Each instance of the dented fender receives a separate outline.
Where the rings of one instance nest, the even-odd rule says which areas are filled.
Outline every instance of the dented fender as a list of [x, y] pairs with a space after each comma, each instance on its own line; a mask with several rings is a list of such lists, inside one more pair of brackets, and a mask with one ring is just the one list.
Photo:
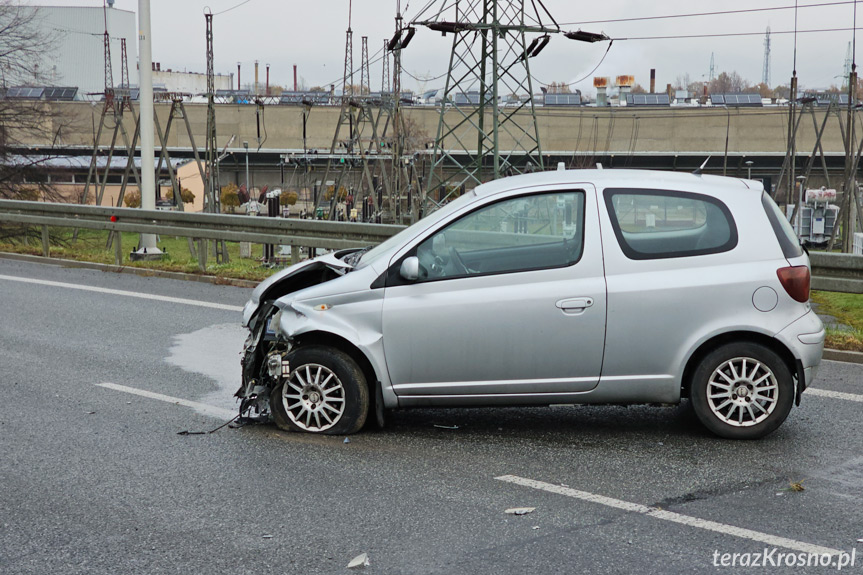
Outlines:
[[367, 358], [375, 372], [377, 380], [381, 382], [385, 405], [389, 407], [397, 407], [397, 399], [391, 388], [384, 359], [382, 332], [383, 289], [371, 289], [370, 285], [378, 275], [372, 268], [363, 268], [354, 271], [335, 281], [320, 284], [285, 296], [276, 300], [274, 304], [279, 310], [277, 336], [293, 343], [310, 333], [322, 333], [336, 336], [351, 343]]

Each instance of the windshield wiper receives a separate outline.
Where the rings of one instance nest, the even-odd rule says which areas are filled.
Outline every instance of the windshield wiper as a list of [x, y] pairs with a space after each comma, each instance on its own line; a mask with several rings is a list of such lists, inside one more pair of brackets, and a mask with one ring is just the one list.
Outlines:
[[372, 249], [373, 246], [368, 246], [363, 248], [344, 257], [343, 260], [344, 262], [354, 268], [359, 262], [362, 256], [367, 252]]

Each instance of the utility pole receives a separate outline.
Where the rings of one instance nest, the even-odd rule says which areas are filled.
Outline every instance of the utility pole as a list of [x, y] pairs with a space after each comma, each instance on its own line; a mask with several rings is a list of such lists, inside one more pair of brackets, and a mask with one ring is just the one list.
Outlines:
[[[154, 116], [152, 76], [152, 52], [150, 12], [150, 0], [138, 0], [139, 18], [139, 111], [141, 150], [141, 208], [145, 210], [155, 210], [156, 195], [155, 190]], [[132, 254], [132, 260], [151, 259], [160, 259], [163, 253], [157, 247], [155, 234], [141, 234], [138, 250]]]
[[[204, 211], [217, 214], [221, 212], [220, 202], [219, 159], [216, 131], [213, 35], [213, 14], [205, 11], [207, 78], [207, 127], [206, 150], [207, 181], [205, 182], [206, 194]], [[228, 253], [224, 241], [214, 241], [217, 262], [228, 263]], [[207, 241], [201, 241], [199, 251], [199, 264], [203, 269], [206, 265], [207, 251]], [[238, 83], [239, 81], [239, 62], [238, 64]]]

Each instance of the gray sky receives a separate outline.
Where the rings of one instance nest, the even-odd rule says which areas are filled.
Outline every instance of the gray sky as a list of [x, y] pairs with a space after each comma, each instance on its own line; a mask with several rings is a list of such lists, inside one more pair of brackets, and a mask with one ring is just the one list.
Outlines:
[[[252, 0], [224, 14], [217, 13], [237, 5], [243, 0], [152, 0], [153, 58], [165, 68], [205, 72], [204, 7], [209, 6], [216, 15], [214, 21], [216, 72], [235, 73], [237, 62], [243, 62], [243, 81], [252, 80], [254, 60], [260, 60], [262, 77], [265, 63], [271, 65], [271, 84], [292, 85], [292, 64], [298, 64], [300, 77], [308, 87], [341, 81], [349, 0]], [[794, 0], [666, 0], [651, 3], [635, 0], [610, 0], [583, 2], [543, 0], [562, 28], [603, 31], [613, 38], [724, 33], [757, 32], [755, 36], [685, 39], [616, 41], [598, 70], [574, 87], [592, 93], [592, 76], [635, 75], [637, 82], [648, 88], [650, 68], [657, 68], [657, 90], [687, 73], [693, 81], [707, 79], [712, 52], [716, 73], [736, 71], [753, 84], [761, 81], [766, 26], [775, 32], [794, 30], [794, 9], [647, 21], [573, 25], [563, 23], [727, 10], [793, 6]], [[852, 31], [798, 34], [797, 70], [801, 88], [825, 88], [839, 83]], [[589, 74], [605, 54], [606, 44], [586, 44], [565, 39], [556, 36], [541, 55], [531, 60], [532, 75], [541, 82], [573, 81]], [[369, 36], [370, 55], [379, 51], [385, 39], [393, 35], [396, 0], [353, 0], [354, 63], [359, 71], [360, 36]], [[416, 76], [438, 76], [446, 72], [452, 38], [421, 28], [403, 56], [403, 69]], [[798, 29], [852, 28], [854, 4], [847, 4], [798, 9]], [[771, 84], [787, 84], [793, 69], [793, 34], [772, 34]], [[33, 0], [33, 5], [102, 6], [102, 0]], [[412, 18], [429, 0], [401, 0], [405, 18]], [[380, 63], [371, 65], [372, 90], [380, 89]], [[137, 12], [138, 0], [116, 0], [116, 8]], [[424, 87], [405, 75], [402, 87], [415, 90]], [[799, 0], [800, 6], [825, 3], [831, 0]], [[443, 80], [428, 81], [426, 88], [442, 87]], [[860, 18], [863, 22], [863, 2], [859, 3]]]

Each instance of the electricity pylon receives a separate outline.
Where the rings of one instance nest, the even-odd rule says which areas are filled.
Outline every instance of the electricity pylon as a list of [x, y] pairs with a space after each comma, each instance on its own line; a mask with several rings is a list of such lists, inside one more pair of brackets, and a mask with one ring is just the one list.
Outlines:
[[[434, 208], [466, 188], [506, 175], [541, 170], [545, 167], [534, 105], [533, 86], [529, 61], [543, 50], [553, 35], [563, 32], [540, 0], [441, 0], [436, 13], [431, 4], [411, 22], [452, 37], [452, 46], [426, 193], [426, 208]], [[606, 35], [579, 31], [564, 34], [567, 38], [590, 42], [609, 40]]]

